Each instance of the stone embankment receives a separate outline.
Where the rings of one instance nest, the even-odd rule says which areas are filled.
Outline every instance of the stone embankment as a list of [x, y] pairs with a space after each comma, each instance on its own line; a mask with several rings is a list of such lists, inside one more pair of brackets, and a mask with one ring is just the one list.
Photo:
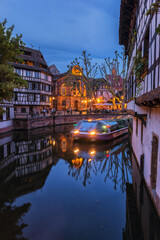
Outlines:
[[109, 119], [116, 116], [117, 115], [127, 115], [125, 114], [112, 114], [106, 113], [108, 114], [95, 114], [77, 115], [69, 115], [61, 116], [63, 115], [57, 116], [48, 116], [29, 118], [18, 118], [14, 119], [14, 129], [17, 130], [26, 130], [33, 129], [41, 127], [52, 126], [56, 125], [71, 124], [77, 123], [79, 121], [83, 119], [90, 119], [94, 120], [95, 119], [102, 118]]

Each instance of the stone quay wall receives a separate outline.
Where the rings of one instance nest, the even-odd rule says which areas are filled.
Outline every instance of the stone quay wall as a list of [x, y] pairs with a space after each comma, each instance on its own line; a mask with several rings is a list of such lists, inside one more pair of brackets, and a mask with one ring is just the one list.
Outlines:
[[38, 117], [30, 118], [20, 118], [14, 119], [14, 129], [17, 130], [26, 130], [38, 128], [42, 127], [58, 125], [71, 124], [77, 123], [79, 121], [83, 119], [90, 119], [94, 120], [95, 119], [102, 118], [109, 119], [117, 115], [118, 114], [89, 114], [85, 115], [77, 115], [53, 116]]

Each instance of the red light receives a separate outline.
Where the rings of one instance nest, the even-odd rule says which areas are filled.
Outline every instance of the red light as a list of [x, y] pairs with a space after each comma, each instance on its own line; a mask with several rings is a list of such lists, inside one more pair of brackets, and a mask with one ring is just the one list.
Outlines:
[[111, 125], [107, 125], [107, 128], [111, 127], [109, 126]]
[[108, 154], [106, 155], [107, 159], [110, 155]]

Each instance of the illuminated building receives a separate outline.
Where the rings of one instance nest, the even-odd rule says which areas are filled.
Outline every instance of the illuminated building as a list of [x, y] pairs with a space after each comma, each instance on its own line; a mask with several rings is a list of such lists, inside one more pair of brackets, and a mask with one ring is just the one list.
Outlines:
[[[54, 94], [53, 105], [54, 108], [59, 111], [63, 110], [72, 109], [80, 110], [87, 109], [88, 103], [86, 95], [86, 90], [84, 84], [81, 80], [81, 72], [80, 72], [74, 67], [73, 66], [72, 73], [75, 78], [75, 82], [74, 80], [73, 85], [70, 85], [70, 79], [68, 78], [72, 77], [66, 72], [67, 73], [57, 74], [53, 75], [53, 90]], [[83, 93], [83, 97], [82, 95]]]

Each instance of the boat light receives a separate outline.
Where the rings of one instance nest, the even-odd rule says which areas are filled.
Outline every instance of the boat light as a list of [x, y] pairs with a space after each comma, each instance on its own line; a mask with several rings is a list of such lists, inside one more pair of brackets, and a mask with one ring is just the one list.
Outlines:
[[74, 133], [74, 134], [78, 134], [79, 132], [79, 130], [75, 130]]
[[91, 157], [89, 160], [88, 158], [88, 162], [91, 162], [92, 161]]
[[94, 131], [90, 132], [90, 135], [95, 135], [96, 133], [97, 132]]

